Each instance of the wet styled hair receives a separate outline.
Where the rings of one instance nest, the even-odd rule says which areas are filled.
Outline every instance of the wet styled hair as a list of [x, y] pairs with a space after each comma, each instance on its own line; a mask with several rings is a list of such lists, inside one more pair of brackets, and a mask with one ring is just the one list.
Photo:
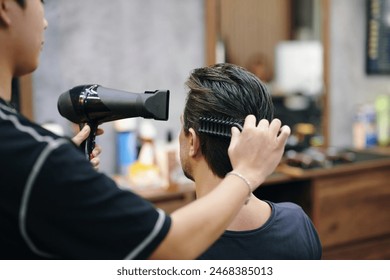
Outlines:
[[238, 120], [242, 123], [247, 115], [252, 114], [256, 116], [257, 121], [264, 119], [273, 120], [274, 109], [271, 96], [265, 84], [257, 77], [247, 70], [239, 66], [232, 64], [224, 63], [207, 67], [199, 68], [192, 71], [186, 83], [189, 90], [186, 101], [183, 117], [183, 125], [184, 131], [188, 136], [189, 128], [193, 128], [199, 136], [201, 151], [212, 172], [222, 179], [232, 168], [227, 151], [231, 139], [199, 133], [199, 118], [203, 116], [209, 117], [226, 118], [232, 118]]

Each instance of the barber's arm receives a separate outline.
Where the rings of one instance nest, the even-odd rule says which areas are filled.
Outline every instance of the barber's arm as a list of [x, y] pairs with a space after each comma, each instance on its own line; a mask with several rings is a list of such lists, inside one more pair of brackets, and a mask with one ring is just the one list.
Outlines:
[[172, 224], [168, 234], [163, 241], [152, 254], [149, 258], [156, 259], [194, 259], [207, 249], [224, 231], [243, 205], [248, 197], [249, 191], [246, 180], [248, 181], [253, 191], [265, 181], [266, 177], [272, 173], [282, 157], [286, 141], [290, 133], [290, 128], [286, 126], [281, 127], [281, 122], [276, 119], [270, 123], [266, 120], [261, 120], [257, 126], [255, 117], [251, 115], [246, 118], [242, 133], [236, 128], [232, 128], [232, 137], [228, 152], [233, 167], [233, 171], [243, 176], [245, 179], [235, 176], [226, 176], [219, 186], [207, 195], [172, 213]]

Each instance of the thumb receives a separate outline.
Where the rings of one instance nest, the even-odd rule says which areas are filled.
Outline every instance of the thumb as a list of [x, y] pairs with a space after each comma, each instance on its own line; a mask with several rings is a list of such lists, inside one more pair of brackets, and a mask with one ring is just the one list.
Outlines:
[[88, 125], [84, 125], [84, 126], [81, 131], [76, 134], [72, 139], [72, 140], [78, 147], [89, 135], [90, 131], [90, 127]]
[[236, 145], [239, 140], [240, 131], [237, 127], [233, 126], [231, 129], [231, 139], [229, 148], [231, 148], [231, 149], [236, 146]]

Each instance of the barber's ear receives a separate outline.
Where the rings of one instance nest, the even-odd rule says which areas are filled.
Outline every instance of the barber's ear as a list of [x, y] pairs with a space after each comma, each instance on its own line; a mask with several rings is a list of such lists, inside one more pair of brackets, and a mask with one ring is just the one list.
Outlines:
[[193, 128], [191, 128], [189, 129], [190, 137], [189, 142], [190, 140], [189, 154], [191, 156], [197, 156], [200, 151], [200, 141], [199, 137], [196, 133]]
[[11, 22], [10, 11], [10, 6], [12, 3], [11, 4], [9, 0], [0, 0], [0, 25], [3, 26], [9, 26]]

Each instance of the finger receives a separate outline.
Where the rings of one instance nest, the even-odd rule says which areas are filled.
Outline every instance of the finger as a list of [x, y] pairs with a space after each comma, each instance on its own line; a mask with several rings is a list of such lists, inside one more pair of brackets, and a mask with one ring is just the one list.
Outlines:
[[244, 129], [250, 127], [255, 127], [256, 125], [256, 117], [253, 115], [248, 115], [245, 119], [244, 125]]
[[281, 122], [280, 120], [275, 118], [275, 119], [272, 120], [269, 126], [269, 128], [270, 132], [274, 134], [275, 135], [277, 135], [279, 133], [281, 126]]
[[95, 169], [98, 169], [100, 163], [100, 159], [98, 158], [94, 158], [90, 160], [90, 161], [92, 165]]
[[257, 126], [258, 128], [267, 129], [268, 129], [270, 125], [268, 120], [266, 119], [262, 119]]
[[98, 128], [96, 132], [96, 135], [100, 135], [104, 134], [104, 130], [102, 128]]
[[73, 142], [78, 146], [87, 138], [90, 132], [90, 127], [87, 125], [85, 125], [80, 132], [77, 133], [72, 139]]
[[93, 157], [96, 157], [100, 155], [101, 154], [101, 150], [102, 150], [100, 145], [95, 144], [95, 146], [92, 152]]
[[280, 144], [285, 145], [289, 136], [290, 136], [291, 130], [289, 126], [285, 125], [280, 129], [280, 133], [278, 137], [277, 136], [277, 140], [278, 140]]

